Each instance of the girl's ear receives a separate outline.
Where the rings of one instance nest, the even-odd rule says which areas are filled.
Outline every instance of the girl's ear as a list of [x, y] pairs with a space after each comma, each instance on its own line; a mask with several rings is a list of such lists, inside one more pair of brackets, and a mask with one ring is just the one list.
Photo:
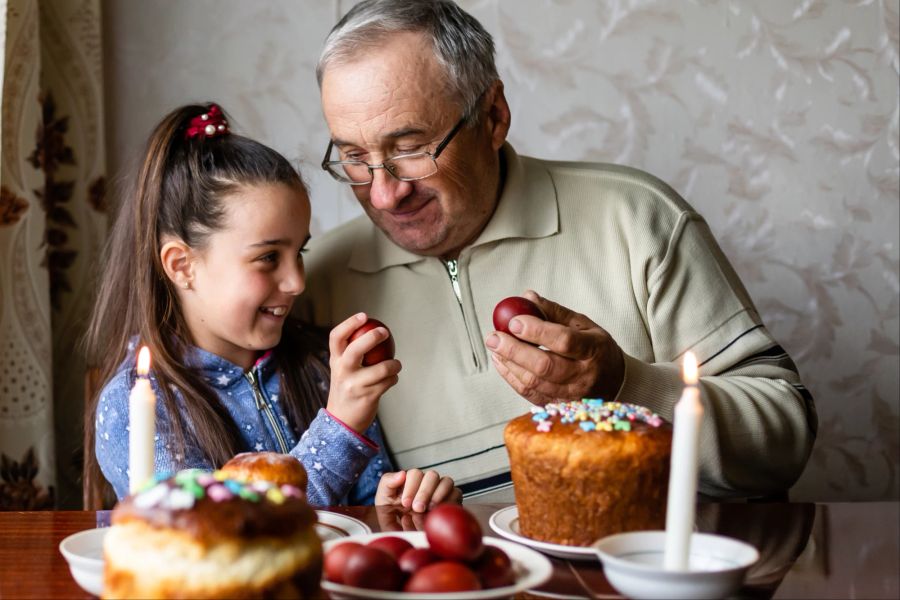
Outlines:
[[193, 250], [181, 240], [176, 238], [167, 238], [160, 249], [160, 259], [164, 270], [167, 276], [177, 288], [190, 289], [193, 278]]

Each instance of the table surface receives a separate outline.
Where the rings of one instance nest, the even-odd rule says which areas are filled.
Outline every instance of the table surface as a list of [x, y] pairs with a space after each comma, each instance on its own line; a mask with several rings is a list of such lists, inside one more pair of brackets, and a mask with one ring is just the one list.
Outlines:
[[[895, 502], [864, 503], [743, 503], [699, 504], [697, 511], [698, 531], [718, 533], [747, 541], [757, 547], [762, 558], [751, 570], [739, 598], [900, 598], [900, 555], [898, 551], [900, 503]], [[76, 585], [58, 548], [60, 541], [72, 533], [96, 527], [108, 514], [90, 511], [56, 511], [52, 512], [0, 512], [0, 598], [91, 598]], [[552, 558], [555, 573], [548, 583], [519, 597], [585, 598], [600, 599], [621, 598], [605, 580], [600, 562], [570, 561]], [[340, 507], [329, 510], [362, 519], [375, 531], [419, 528], [423, 516], [379, 507]], [[491, 514], [508, 505], [494, 504], [466, 504], [480, 521], [487, 535], [494, 535], [488, 524]]]

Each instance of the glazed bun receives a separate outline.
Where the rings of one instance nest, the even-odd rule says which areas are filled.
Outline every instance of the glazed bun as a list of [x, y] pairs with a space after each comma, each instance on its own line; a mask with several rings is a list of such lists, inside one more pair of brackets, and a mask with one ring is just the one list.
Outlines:
[[104, 540], [104, 598], [318, 598], [322, 566], [322, 545], [314, 527], [317, 517], [305, 500], [305, 494], [296, 486], [259, 481], [250, 483], [231, 479], [221, 471], [188, 470], [158, 481], [120, 502], [112, 512], [112, 525]]
[[245, 482], [266, 481], [279, 485], [290, 485], [305, 491], [307, 484], [307, 474], [301, 462], [290, 455], [273, 452], [246, 452], [237, 455], [223, 465], [220, 470], [232, 479]]

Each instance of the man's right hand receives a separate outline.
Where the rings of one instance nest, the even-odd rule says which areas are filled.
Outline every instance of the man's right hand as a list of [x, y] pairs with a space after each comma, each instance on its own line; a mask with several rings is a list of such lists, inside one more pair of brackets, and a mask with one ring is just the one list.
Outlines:
[[402, 364], [396, 359], [385, 360], [371, 366], [362, 366], [363, 355], [391, 336], [385, 327], [372, 329], [350, 343], [349, 337], [368, 320], [365, 313], [357, 313], [336, 326], [329, 334], [331, 384], [326, 408], [335, 417], [359, 433], [363, 433], [373, 422], [377, 412], [379, 399], [385, 391], [397, 383]]

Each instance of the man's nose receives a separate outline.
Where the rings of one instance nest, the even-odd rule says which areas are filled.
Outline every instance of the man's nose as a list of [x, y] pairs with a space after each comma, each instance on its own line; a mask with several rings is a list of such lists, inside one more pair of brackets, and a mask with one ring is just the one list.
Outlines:
[[369, 187], [369, 201], [372, 207], [379, 210], [391, 210], [395, 208], [403, 198], [410, 194], [412, 184], [409, 182], [401, 181], [390, 174], [383, 168], [373, 170], [373, 180]]

